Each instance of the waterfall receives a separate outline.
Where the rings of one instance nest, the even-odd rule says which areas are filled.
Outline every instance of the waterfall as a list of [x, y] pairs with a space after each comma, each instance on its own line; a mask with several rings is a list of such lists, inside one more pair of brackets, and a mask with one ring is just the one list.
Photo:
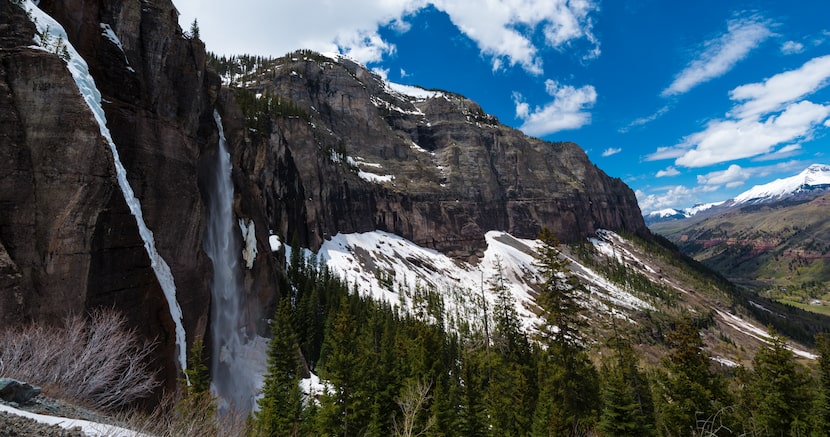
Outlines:
[[214, 109], [214, 117], [219, 134], [219, 143], [208, 186], [208, 210], [205, 249], [213, 264], [213, 272], [210, 332], [212, 337], [212, 389], [220, 401], [222, 410], [231, 406], [244, 414], [252, 410], [254, 390], [242, 361], [245, 347], [248, 342], [244, 310], [244, 295], [241, 284], [239, 258], [242, 251], [239, 242], [233, 237], [237, 230], [232, 208], [234, 191], [231, 175], [231, 159], [227, 149], [223, 126], [219, 112]]

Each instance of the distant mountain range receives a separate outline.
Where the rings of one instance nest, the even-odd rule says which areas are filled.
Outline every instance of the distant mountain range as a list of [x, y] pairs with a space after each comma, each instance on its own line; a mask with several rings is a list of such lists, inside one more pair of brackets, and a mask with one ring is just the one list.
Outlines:
[[694, 216], [704, 211], [708, 211], [713, 209], [720, 210], [752, 204], [760, 204], [790, 199], [794, 199], [814, 196], [830, 188], [830, 166], [823, 164], [813, 164], [798, 174], [790, 177], [777, 179], [769, 183], [755, 186], [732, 199], [713, 203], [699, 204], [689, 208], [680, 209], [670, 208], [652, 212], [643, 216], [648, 226], [664, 222], [689, 218]]
[[646, 220], [652, 232], [662, 235], [677, 245], [681, 251], [719, 272], [730, 280], [766, 297], [814, 311], [830, 314], [830, 294], [826, 293], [830, 280], [830, 215], [828, 211], [830, 200], [830, 166], [815, 164], [794, 176], [756, 186], [732, 199], [708, 208], [700, 207], [676, 212], [662, 211], [649, 215]]

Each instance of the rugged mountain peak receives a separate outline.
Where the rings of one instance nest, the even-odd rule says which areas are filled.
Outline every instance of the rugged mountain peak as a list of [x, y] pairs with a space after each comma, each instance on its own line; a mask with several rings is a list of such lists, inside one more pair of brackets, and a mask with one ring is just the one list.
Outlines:
[[734, 204], [753, 203], [757, 203], [779, 199], [802, 192], [807, 192], [826, 188], [830, 188], [830, 166], [821, 164], [812, 164], [797, 175], [785, 178], [777, 179], [769, 183], [755, 186], [752, 188], [737, 196], [733, 200]]
[[[283, 154], [284, 168], [296, 168], [295, 205], [303, 205], [305, 223], [281, 221], [290, 211], [275, 215], [273, 226], [289, 238], [294, 234], [310, 247], [318, 247], [326, 237], [341, 232], [389, 231], [425, 246], [460, 256], [480, 254], [487, 230], [502, 230], [522, 238], [535, 237], [543, 226], [550, 228], [563, 241], [577, 240], [603, 228], [644, 235], [648, 234], [633, 192], [620, 180], [609, 177], [590, 162], [583, 150], [573, 143], [551, 143], [532, 138], [504, 125], [472, 101], [457, 94], [387, 83], [364, 67], [343, 58], [334, 59], [310, 52], [297, 52], [256, 68], [257, 74], [245, 83], [251, 92], [274, 99], [299, 111], [302, 117], [274, 115], [266, 148]], [[284, 198], [286, 192], [271, 192], [269, 196]]]

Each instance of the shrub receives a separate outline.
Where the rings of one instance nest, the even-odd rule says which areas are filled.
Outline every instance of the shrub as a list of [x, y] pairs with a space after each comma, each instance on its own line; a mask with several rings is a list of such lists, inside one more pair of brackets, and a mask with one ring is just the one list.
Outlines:
[[68, 316], [60, 327], [48, 327], [36, 322], [19, 329], [8, 328], [0, 332], [0, 376], [7, 376], [43, 386], [56, 392], [52, 394], [74, 401], [85, 403], [94, 408], [110, 410], [127, 406], [152, 394], [159, 384], [156, 372], [150, 368], [148, 361], [155, 349], [156, 342], [142, 342], [134, 330], [127, 328], [124, 316], [112, 310], [95, 310], [86, 318], [75, 316]]

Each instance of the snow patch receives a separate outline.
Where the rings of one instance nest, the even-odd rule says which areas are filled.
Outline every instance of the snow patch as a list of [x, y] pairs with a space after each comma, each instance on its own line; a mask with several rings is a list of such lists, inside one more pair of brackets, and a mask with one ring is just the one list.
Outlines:
[[416, 86], [399, 84], [387, 81], [385, 84], [388, 90], [401, 95], [414, 98], [420, 100], [424, 100], [437, 97], [446, 97], [445, 93], [439, 91], [429, 90]]
[[[770, 337], [768, 332], [735, 315], [716, 309], [716, 312], [726, 324], [743, 333], [767, 344], [770, 344]], [[809, 352], [797, 348], [791, 345], [787, 345], [787, 348], [797, 355], [807, 359], [816, 360], [818, 356]]]
[[257, 246], [254, 221], [253, 220], [239, 219], [238, 222], [242, 234], [244, 245], [242, 252], [242, 255], [248, 269], [252, 269], [257, 253]]
[[64, 429], [70, 430], [77, 427], [87, 436], [128, 437], [150, 437], [145, 434], [117, 426], [94, 422], [85, 420], [51, 416], [41, 414], [33, 413], [6, 405], [0, 403], [0, 411], [34, 420], [40, 423], [52, 426], [56, 425]]
[[279, 251], [282, 246], [282, 243], [278, 235], [271, 234], [270, 236], [269, 234], [269, 245], [271, 252], [275, 252]]

